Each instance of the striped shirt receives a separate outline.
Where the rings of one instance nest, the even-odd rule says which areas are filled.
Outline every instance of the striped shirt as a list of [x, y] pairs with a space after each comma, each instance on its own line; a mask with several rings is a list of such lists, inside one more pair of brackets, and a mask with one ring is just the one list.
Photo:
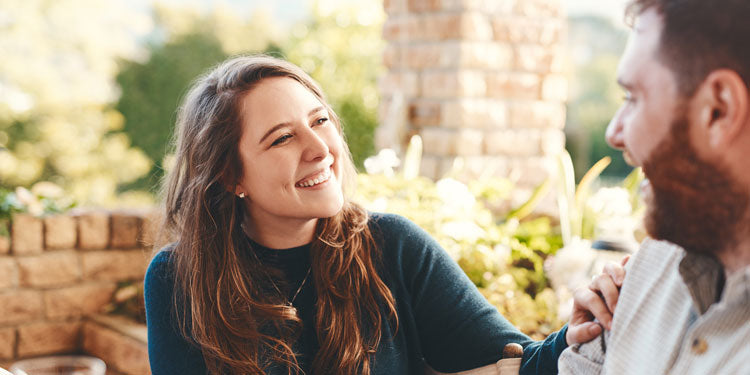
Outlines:
[[611, 331], [588, 343], [567, 348], [560, 357], [558, 366], [561, 374], [670, 374], [679, 375], [702, 374], [750, 374], [750, 265], [726, 277], [720, 262], [709, 256], [687, 253], [677, 246], [663, 241], [646, 240], [628, 264], [628, 269], [615, 312]]

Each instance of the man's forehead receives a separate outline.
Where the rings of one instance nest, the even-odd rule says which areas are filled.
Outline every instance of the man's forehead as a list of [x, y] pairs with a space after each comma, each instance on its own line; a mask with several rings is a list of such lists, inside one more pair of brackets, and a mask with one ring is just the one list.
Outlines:
[[627, 89], [631, 89], [636, 85], [636, 81], [642, 69], [647, 69], [651, 62], [656, 60], [656, 54], [659, 44], [662, 26], [662, 17], [654, 7], [645, 11], [636, 18], [633, 28], [627, 42], [625, 50], [618, 67], [617, 79], [619, 84]]

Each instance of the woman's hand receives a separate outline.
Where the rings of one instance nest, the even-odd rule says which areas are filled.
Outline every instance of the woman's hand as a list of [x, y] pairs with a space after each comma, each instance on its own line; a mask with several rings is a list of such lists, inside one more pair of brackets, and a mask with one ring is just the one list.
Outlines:
[[[611, 329], [612, 319], [617, 303], [620, 288], [625, 277], [625, 265], [629, 259], [627, 255], [619, 264], [611, 262], [606, 265], [601, 274], [594, 277], [588, 286], [577, 289], [574, 294], [574, 304], [566, 336], [567, 345], [588, 342], [601, 334], [602, 328]], [[592, 321], [597, 319], [599, 323]]]

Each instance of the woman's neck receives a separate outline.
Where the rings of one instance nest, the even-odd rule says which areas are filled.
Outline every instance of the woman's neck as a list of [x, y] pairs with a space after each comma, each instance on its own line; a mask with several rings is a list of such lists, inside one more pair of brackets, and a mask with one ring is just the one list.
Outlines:
[[317, 219], [285, 221], [282, 223], [269, 220], [252, 220], [246, 216], [243, 224], [243, 228], [246, 234], [255, 242], [265, 247], [272, 249], [287, 249], [301, 246], [309, 243], [313, 241], [315, 230], [317, 223]]

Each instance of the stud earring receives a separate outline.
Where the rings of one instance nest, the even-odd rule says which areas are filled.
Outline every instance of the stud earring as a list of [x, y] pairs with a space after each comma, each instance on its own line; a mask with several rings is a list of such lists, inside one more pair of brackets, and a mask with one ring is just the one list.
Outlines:
[[243, 193], [242, 191], [239, 195], [240, 198], [243, 199], [244, 199], [245, 195], [244, 191]]

